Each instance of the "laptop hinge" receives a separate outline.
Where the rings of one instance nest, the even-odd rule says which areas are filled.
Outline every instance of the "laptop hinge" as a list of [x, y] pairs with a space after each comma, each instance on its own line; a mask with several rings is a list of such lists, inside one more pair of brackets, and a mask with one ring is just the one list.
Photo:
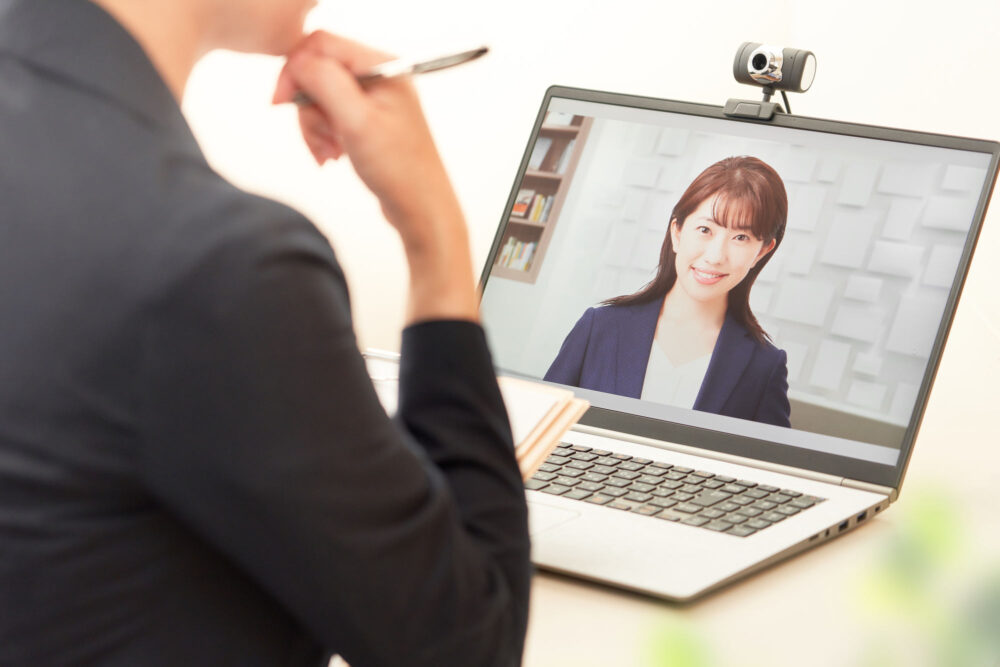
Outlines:
[[890, 487], [878, 485], [856, 480], [845, 478], [842, 483], [843, 486], [855, 489], [869, 492], [888, 496], [889, 502], [892, 503], [897, 499], [897, 489]]

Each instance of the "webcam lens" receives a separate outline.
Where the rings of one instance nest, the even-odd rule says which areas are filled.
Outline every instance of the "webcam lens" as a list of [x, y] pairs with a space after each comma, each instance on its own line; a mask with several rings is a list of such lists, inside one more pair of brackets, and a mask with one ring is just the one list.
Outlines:
[[761, 71], [767, 68], [768, 63], [768, 59], [763, 53], [758, 53], [753, 56], [751, 64], [754, 70]]

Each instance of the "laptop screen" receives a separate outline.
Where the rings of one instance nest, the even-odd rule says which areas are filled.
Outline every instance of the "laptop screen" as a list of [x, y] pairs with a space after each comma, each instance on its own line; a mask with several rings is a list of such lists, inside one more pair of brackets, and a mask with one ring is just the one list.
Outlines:
[[559, 88], [549, 90], [530, 140], [483, 277], [482, 318], [500, 371], [570, 386], [593, 404], [585, 423], [884, 484], [898, 483], [918, 424], [995, 177], [997, 144], [789, 116], [766, 122], [727, 118], [715, 107]]

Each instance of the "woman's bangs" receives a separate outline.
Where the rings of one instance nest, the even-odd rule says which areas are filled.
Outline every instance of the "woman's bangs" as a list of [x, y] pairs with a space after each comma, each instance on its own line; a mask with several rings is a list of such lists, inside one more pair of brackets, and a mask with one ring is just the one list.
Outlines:
[[768, 214], [759, 198], [751, 191], [744, 190], [740, 192], [719, 192], [713, 207], [713, 217], [717, 223], [729, 229], [748, 231], [757, 239], [769, 239], [774, 237], [773, 220]]

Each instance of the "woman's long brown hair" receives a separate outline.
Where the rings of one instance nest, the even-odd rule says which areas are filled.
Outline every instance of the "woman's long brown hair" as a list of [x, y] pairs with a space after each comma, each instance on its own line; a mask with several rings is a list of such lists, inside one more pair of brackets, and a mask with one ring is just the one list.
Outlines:
[[[780, 177], [774, 169], [757, 158], [746, 156], [726, 158], [708, 167], [689, 185], [672, 211], [670, 218], [680, 229], [688, 218], [706, 199], [718, 194], [712, 216], [718, 223], [730, 229], [747, 230], [767, 245], [774, 239], [775, 247], [758, 262], [728, 295], [728, 309], [737, 321], [744, 326], [757, 341], [762, 343], [769, 339], [750, 309], [749, 294], [755, 280], [780, 244], [785, 232], [788, 205], [785, 187]], [[669, 224], [661, 250], [657, 275], [637, 292], [605, 300], [603, 305], [623, 305], [638, 304], [664, 298], [676, 282], [675, 253]]]

